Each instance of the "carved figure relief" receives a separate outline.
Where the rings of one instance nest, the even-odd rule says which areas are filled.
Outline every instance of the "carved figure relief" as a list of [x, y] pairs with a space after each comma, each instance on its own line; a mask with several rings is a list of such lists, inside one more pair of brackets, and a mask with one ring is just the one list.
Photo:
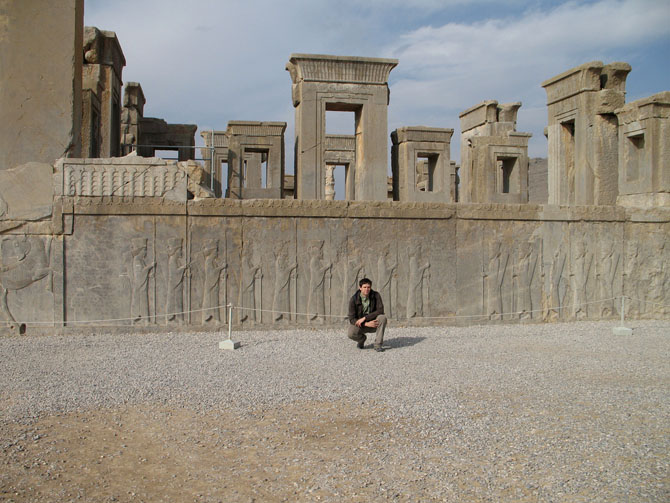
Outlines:
[[340, 314], [344, 316], [348, 313], [348, 303], [350, 298], [358, 288], [358, 282], [359, 278], [363, 277], [363, 271], [364, 267], [359, 252], [355, 250], [347, 257], [345, 244], [343, 245], [340, 253], [341, 259], [340, 276], [342, 284]]
[[572, 272], [574, 299], [573, 308], [573, 315], [578, 319], [584, 318], [588, 316], [588, 303], [587, 305], [588, 294], [587, 290], [589, 277], [593, 261], [593, 254], [588, 251], [584, 239], [577, 239], [575, 246], [575, 254], [572, 261]]
[[640, 315], [645, 311], [643, 291], [641, 277], [641, 262], [639, 241], [632, 241], [628, 243], [624, 268], [624, 292], [630, 298], [626, 300], [626, 307], [627, 315], [632, 316]]
[[599, 299], [604, 301], [600, 306], [600, 315], [604, 317], [608, 317], [616, 314], [616, 307], [614, 296], [614, 283], [619, 262], [620, 256], [616, 250], [614, 241], [605, 240], [600, 242], [599, 256], [597, 264], [597, 284]]
[[644, 275], [647, 285], [645, 289], [647, 293], [645, 297], [646, 303], [646, 312], [656, 315], [660, 315], [664, 314], [665, 286], [667, 279], [668, 267], [665, 249], [666, 244], [663, 236], [659, 235], [655, 235], [652, 240], [652, 247], [646, 265], [646, 274]]
[[204, 278], [202, 308], [202, 319], [203, 323], [216, 321], [221, 322], [219, 299], [221, 272], [224, 271], [224, 281], [227, 281], [227, 262], [220, 263], [218, 256], [219, 242], [215, 239], [207, 241], [204, 245], [202, 250], [204, 257]]
[[9, 209], [8, 204], [0, 194], [0, 219], [1, 219], [5, 218], [8, 213]]
[[532, 283], [537, 262], [537, 256], [532, 242], [524, 242], [519, 245], [517, 262], [514, 274], [515, 279], [516, 305], [516, 310], [519, 314], [519, 319], [530, 319], [533, 317], [532, 294]]
[[560, 244], [555, 251], [552, 260], [549, 275], [550, 294], [549, 295], [549, 306], [547, 316], [549, 320], [554, 321], [559, 318], [563, 318], [565, 314], [563, 309], [566, 290], [564, 279], [564, 270], [567, 256], [565, 252], [562, 244]]
[[144, 324], [149, 324], [150, 320], [149, 305], [149, 279], [151, 274], [155, 267], [155, 262], [146, 264], [147, 246], [147, 238], [136, 238], [131, 241], [131, 261], [129, 275], [131, 282], [131, 317], [133, 325], [140, 322]]
[[[297, 262], [290, 263], [286, 243], [282, 243], [274, 250], [275, 262], [275, 279], [273, 301], [273, 322], [287, 322], [292, 319], [290, 312], [295, 311], [295, 287], [297, 272]], [[294, 298], [293, 303], [291, 300], [291, 293], [294, 293]]]
[[321, 322], [325, 322], [325, 303], [326, 277], [331, 269], [332, 264], [324, 261], [323, 254], [324, 241], [319, 241], [318, 243], [310, 247], [310, 275], [307, 310], [309, 321], [316, 320]]
[[393, 314], [393, 299], [394, 297], [392, 287], [395, 283], [394, 279], [394, 273], [397, 268], [397, 262], [390, 264], [390, 246], [386, 245], [378, 259], [378, 276], [377, 280], [378, 284], [378, 290], [385, 305], [385, 311], [388, 318], [392, 318]]
[[183, 290], [184, 276], [191, 264], [184, 264], [182, 259], [183, 255], [182, 242], [182, 238], [173, 238], [168, 241], [167, 246], [168, 257], [167, 272], [167, 283], [166, 288], [167, 292], [166, 309], [166, 315], [167, 321], [175, 321], [184, 322], [184, 313]]
[[[262, 297], [262, 271], [257, 258], [255, 248], [250, 245], [243, 253], [241, 267], [240, 304], [243, 309], [240, 313], [240, 322], [251, 321], [256, 322], [261, 320], [257, 309], [262, 309], [261, 301]], [[259, 298], [257, 303], [257, 294]]]
[[493, 320], [498, 320], [502, 319], [503, 309], [503, 296], [502, 287], [509, 259], [509, 253], [504, 250], [501, 242], [495, 242], [490, 245], [489, 250], [489, 256], [486, 270], [484, 272], [484, 281], [486, 292], [486, 300], [487, 316]]
[[409, 279], [408, 290], [407, 313], [407, 318], [424, 317], [424, 309], [427, 299], [426, 292], [425, 292], [429, 278], [428, 270], [430, 266], [429, 262], [425, 262], [424, 264], [420, 264], [421, 254], [421, 245], [416, 245], [410, 249], [409, 260]]
[[[45, 243], [40, 237], [12, 236], [3, 239], [0, 246], [2, 262], [0, 266], [0, 310], [5, 321], [10, 322], [16, 321], [9, 309], [7, 301], [8, 292], [20, 290], [49, 276], [51, 269], [49, 263], [51, 238]], [[49, 282], [47, 288], [52, 287]]]

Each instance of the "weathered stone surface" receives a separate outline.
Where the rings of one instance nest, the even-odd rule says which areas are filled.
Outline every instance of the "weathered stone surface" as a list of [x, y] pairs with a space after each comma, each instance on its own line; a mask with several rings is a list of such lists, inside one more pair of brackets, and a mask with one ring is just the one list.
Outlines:
[[84, 27], [84, 62], [82, 79], [83, 99], [81, 131], [82, 143], [82, 157], [114, 157], [120, 154], [121, 89], [123, 68], [126, 62], [115, 32], [100, 30], [94, 27]]
[[51, 216], [52, 211], [53, 196], [54, 194], [52, 185], [53, 165], [35, 162], [30, 162], [17, 167], [0, 171], [0, 220], [36, 220]]
[[616, 111], [619, 123], [618, 132], [618, 193], [617, 204], [650, 208], [661, 206], [670, 207], [670, 141], [670, 92], [666, 91], [628, 104]]
[[[170, 125], [159, 119], [143, 118], [144, 96], [138, 83], [128, 83], [124, 100], [122, 140], [137, 149], [136, 155], [103, 159], [61, 158], [52, 170], [48, 149], [76, 150], [79, 66], [65, 76], [74, 83], [47, 112], [28, 118], [30, 128], [57, 109], [66, 111], [68, 146], [62, 147], [64, 123], [58, 120], [43, 152], [20, 152], [35, 157], [18, 161], [4, 150], [0, 177], [0, 317], [9, 326], [94, 324], [150, 327], [218, 326], [229, 322], [246, 327], [343, 325], [349, 298], [365, 275], [383, 295], [388, 318], [402, 324], [619, 319], [621, 295], [627, 296], [626, 317], [666, 317], [670, 310], [670, 227], [667, 132], [670, 101], [668, 92], [625, 105], [624, 98], [627, 63], [587, 63], [545, 82], [549, 111], [548, 195], [532, 196], [543, 175], [529, 184], [526, 134], [515, 131], [519, 103], [484, 102], [462, 113], [461, 201], [455, 194], [456, 165], [448, 158], [452, 129], [415, 127], [394, 131], [394, 177], [387, 178], [386, 136], [389, 74], [397, 60], [293, 54], [289, 63], [296, 116], [296, 175], [291, 179], [284, 174], [284, 123], [231, 121], [226, 131], [204, 132], [206, 168], [191, 160], [195, 125]], [[94, 131], [94, 112], [112, 118], [101, 102], [112, 104], [124, 57], [113, 33], [90, 29], [85, 43], [77, 46], [86, 56], [85, 132], [89, 154], [113, 147], [113, 132]], [[30, 8], [14, 3], [3, 19], [11, 38], [0, 40], [3, 62], [14, 60], [9, 51], [29, 27]], [[325, 135], [325, 111], [354, 111], [357, 125], [356, 135]], [[70, 44], [81, 35], [69, 20], [46, 35], [64, 35], [53, 45], [69, 57], [78, 59]], [[334, 165], [346, 166], [345, 201], [334, 201]], [[149, 157], [156, 148], [179, 148], [181, 163]], [[57, 11], [80, 20], [81, 1], [71, 1]], [[32, 83], [25, 87], [38, 98], [54, 98]], [[389, 184], [400, 201], [388, 201]], [[287, 179], [294, 199], [284, 199]], [[63, 92], [62, 80], [53, 88]]]
[[157, 150], [173, 150], [177, 152], [179, 161], [185, 161], [195, 158], [195, 133], [198, 125], [190, 124], [169, 124], [161, 118], [144, 117], [144, 107], [146, 100], [140, 84], [136, 82], [128, 82], [124, 88], [123, 108], [121, 114], [121, 139], [122, 153], [126, 155], [134, 151], [139, 155], [152, 158]]
[[157, 158], [146, 158], [135, 155], [130, 155], [123, 158], [117, 158], [108, 163], [101, 159], [83, 159], [61, 160], [56, 166], [55, 193], [67, 197], [126, 197], [132, 200], [136, 197], [154, 197], [177, 201], [187, 201], [187, 173], [175, 163]]
[[392, 151], [393, 185], [393, 199], [399, 201], [454, 202], [453, 177], [453, 167], [450, 160], [450, 143], [453, 129], [433, 128], [419, 126], [398, 128], [391, 135], [393, 144]]
[[[660, 211], [652, 222], [633, 221], [635, 213], [620, 207], [561, 207], [537, 205], [465, 204], [274, 200], [231, 200], [211, 199], [166, 203], [165, 198], [119, 198], [79, 197], [63, 199], [63, 216], [73, 216], [71, 233], [57, 239], [29, 236], [34, 263], [49, 264], [37, 277], [20, 273], [22, 265], [14, 265], [15, 276], [7, 276], [9, 312], [16, 321], [44, 320], [149, 326], [225, 324], [228, 302], [236, 306], [233, 323], [251, 326], [342, 323], [347, 300], [361, 276], [370, 277], [383, 294], [389, 317], [403, 323], [469, 323], [487, 320], [617, 319], [620, 295], [632, 297], [627, 317], [664, 316], [670, 273], [663, 263], [670, 263], [670, 213]], [[27, 239], [18, 234], [4, 248], [3, 265], [19, 264]], [[68, 251], [61, 266], [57, 249], [49, 240], [61, 243]], [[54, 280], [47, 296], [40, 287], [48, 276]], [[41, 298], [34, 309], [24, 308], [33, 294]]]
[[618, 134], [616, 117], [613, 112], [624, 103], [626, 75], [632, 70], [627, 63], [612, 63], [608, 65], [595, 61], [572, 69], [542, 83], [547, 93], [548, 123], [547, 133], [549, 144], [548, 188], [550, 204], [577, 205], [615, 205], [618, 193]]
[[186, 173], [187, 181], [187, 187], [188, 191], [193, 197], [196, 200], [215, 197], [214, 191], [209, 188], [209, 178], [207, 173], [201, 164], [195, 161], [189, 160], [189, 161], [178, 163], [179, 168]]
[[460, 114], [461, 124], [461, 166], [459, 172], [460, 181], [459, 190], [459, 201], [483, 203], [528, 203], [528, 141], [531, 134], [516, 132], [516, 115], [522, 103], [518, 102], [499, 105], [497, 101], [489, 100], [472, 107]]
[[547, 158], [530, 158], [529, 161], [528, 187], [529, 195], [529, 203], [534, 204], [546, 204], [548, 201], [548, 162]]
[[[355, 167], [347, 169], [348, 177], [353, 177], [353, 199], [382, 201], [387, 199], [386, 180], [388, 165], [388, 157], [386, 145], [387, 131], [387, 110], [389, 98], [388, 75], [399, 61], [390, 59], [298, 54], [292, 54], [286, 68], [291, 75], [293, 104], [296, 108], [296, 137], [295, 196], [299, 199], [325, 199], [326, 183], [326, 112], [330, 110], [355, 112], [356, 118], [356, 152]], [[347, 179], [346, 186], [351, 187], [352, 181]], [[351, 198], [351, 188], [346, 197]]]
[[62, 156], [79, 157], [81, 148], [80, 130], [81, 112], [81, 86], [83, 34], [83, 0], [66, 0], [54, 3], [47, 0], [36, 0], [28, 2], [4, 2], [0, 17], [0, 23], [3, 27], [3, 35], [0, 39], [0, 108], [2, 115], [0, 126], [0, 170], [10, 169], [30, 162], [51, 163]]

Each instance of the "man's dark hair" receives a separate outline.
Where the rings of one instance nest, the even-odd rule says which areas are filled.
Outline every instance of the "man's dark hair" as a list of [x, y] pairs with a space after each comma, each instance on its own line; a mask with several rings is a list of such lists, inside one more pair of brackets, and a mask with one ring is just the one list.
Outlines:
[[366, 278], [362, 278], [359, 282], [359, 287], [361, 287], [365, 284], [369, 284], [370, 286], [372, 285], [372, 281], [370, 279]]

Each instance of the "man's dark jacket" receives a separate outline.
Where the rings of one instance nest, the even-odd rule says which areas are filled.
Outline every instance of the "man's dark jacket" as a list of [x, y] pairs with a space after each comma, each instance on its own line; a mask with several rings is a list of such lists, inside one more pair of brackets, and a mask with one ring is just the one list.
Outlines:
[[384, 308], [381, 296], [378, 292], [371, 290], [369, 295], [370, 305], [370, 310], [369, 314], [363, 315], [363, 306], [361, 300], [361, 293], [359, 289], [351, 298], [349, 302], [348, 313], [348, 318], [351, 324], [354, 326], [357, 320], [365, 316], [365, 322], [376, 319], [380, 315], [384, 314]]

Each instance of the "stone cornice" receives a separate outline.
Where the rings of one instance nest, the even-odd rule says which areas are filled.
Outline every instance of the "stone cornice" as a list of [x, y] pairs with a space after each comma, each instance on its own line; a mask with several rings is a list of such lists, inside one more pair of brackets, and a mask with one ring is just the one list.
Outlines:
[[395, 59], [373, 58], [311, 54], [292, 54], [286, 68], [290, 72], [293, 83], [296, 84], [301, 81], [332, 82], [386, 85], [391, 71], [399, 62]]

